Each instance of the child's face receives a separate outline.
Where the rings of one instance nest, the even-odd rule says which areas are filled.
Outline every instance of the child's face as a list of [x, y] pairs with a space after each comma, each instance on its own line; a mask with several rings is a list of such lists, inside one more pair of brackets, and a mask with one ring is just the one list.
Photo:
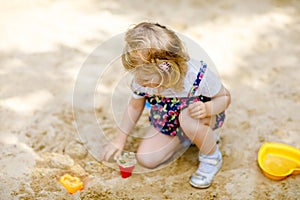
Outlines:
[[136, 83], [137, 83], [142, 86], [145, 87], [153, 88], [160, 87], [161, 82], [161, 78], [157, 75], [148, 75], [150, 76], [141, 77], [136, 76], [135, 79]]

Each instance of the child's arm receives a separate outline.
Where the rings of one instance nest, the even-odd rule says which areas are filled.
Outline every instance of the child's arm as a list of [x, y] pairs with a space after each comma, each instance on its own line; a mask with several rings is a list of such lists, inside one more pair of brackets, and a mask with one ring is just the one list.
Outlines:
[[229, 105], [231, 101], [231, 97], [229, 92], [223, 85], [221, 89], [213, 98], [212, 96], [212, 100], [204, 103], [200, 101], [189, 105], [189, 108], [188, 106], [190, 116], [194, 118], [201, 119], [212, 116], [216, 115], [224, 111]]
[[130, 132], [133, 128], [137, 122], [144, 108], [145, 102], [145, 98], [134, 98], [132, 97], [124, 113], [124, 115], [121, 123], [119, 127], [118, 128], [118, 133], [115, 139], [104, 147], [103, 150], [102, 154], [100, 159], [103, 160], [108, 161], [110, 157], [114, 154], [115, 158], [119, 156], [121, 153], [125, 145], [126, 141], [127, 138]]

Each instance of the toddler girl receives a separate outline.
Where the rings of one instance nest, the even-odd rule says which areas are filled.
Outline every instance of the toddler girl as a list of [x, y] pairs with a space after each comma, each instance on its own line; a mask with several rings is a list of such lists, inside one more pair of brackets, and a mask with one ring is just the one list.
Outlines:
[[111, 144], [106, 145], [103, 150], [101, 160], [108, 160], [112, 155], [119, 156], [123, 149], [128, 135], [137, 122], [144, 108], [146, 100], [151, 107], [149, 119], [151, 126], [142, 141], [137, 152], [137, 159], [140, 164], [148, 168], [154, 168], [166, 161], [177, 151], [179, 147], [190, 144], [190, 140], [200, 149], [199, 158], [200, 164], [197, 170], [190, 178], [190, 184], [195, 187], [200, 188], [206, 188], [210, 186], [216, 173], [219, 171], [222, 165], [222, 155], [218, 148], [213, 133], [214, 130], [222, 126], [225, 116], [224, 112], [230, 103], [230, 94], [228, 91], [206, 63], [200, 60], [190, 59], [186, 52], [182, 42], [173, 31], [159, 24], [155, 23], [142, 22], [126, 32], [125, 39], [125, 48], [122, 57], [122, 61], [124, 68], [134, 74], [134, 78], [131, 86], [133, 93], [128, 105], [121, 124], [118, 131], [118, 135]]

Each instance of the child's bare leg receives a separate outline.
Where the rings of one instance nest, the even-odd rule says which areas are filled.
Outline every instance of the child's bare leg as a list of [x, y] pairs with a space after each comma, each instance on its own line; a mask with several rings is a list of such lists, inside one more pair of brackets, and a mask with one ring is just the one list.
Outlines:
[[180, 146], [180, 140], [176, 137], [169, 136], [164, 134], [160, 133], [152, 127], [151, 127], [142, 141], [137, 152], [137, 159], [139, 163], [145, 167], [150, 168], [155, 168], [155, 167], [169, 159]]
[[214, 153], [216, 149], [216, 143], [215, 138], [214, 138], [212, 129], [210, 126], [210, 118], [206, 118], [203, 120], [195, 119], [190, 117], [187, 109], [186, 109], [181, 112], [179, 119], [180, 121], [180, 125], [184, 132], [194, 143], [199, 149], [202, 154], [204, 154], [208, 155]]
[[202, 119], [203, 120], [191, 118], [187, 110], [183, 110], [181, 113], [179, 118], [181, 126], [186, 135], [196, 144], [200, 151], [200, 154], [198, 158], [200, 162], [199, 166], [195, 173], [190, 177], [190, 184], [195, 187], [200, 188], [206, 188], [210, 186], [212, 182], [214, 177], [221, 168], [222, 166], [222, 155], [216, 146], [216, 142], [213, 134], [212, 129], [210, 126], [210, 118]]

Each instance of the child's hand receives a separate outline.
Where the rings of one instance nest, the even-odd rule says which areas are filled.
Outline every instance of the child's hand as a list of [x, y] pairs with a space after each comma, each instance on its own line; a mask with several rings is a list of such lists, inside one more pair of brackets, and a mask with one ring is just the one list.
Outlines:
[[120, 156], [122, 151], [117, 148], [114, 144], [110, 143], [109, 143], [104, 146], [103, 151], [100, 158], [101, 161], [109, 161], [112, 156], [113, 155], [114, 155], [114, 159], [115, 161], [117, 157]]
[[100, 158], [101, 161], [109, 161], [112, 156], [114, 156], [113, 159], [115, 160], [120, 156], [122, 152], [124, 147], [124, 143], [117, 138], [114, 141], [110, 142], [104, 146], [103, 151]]
[[207, 117], [207, 112], [206, 108], [205, 103], [204, 103], [200, 101], [193, 103], [188, 106], [188, 110], [189, 114], [192, 118], [198, 119], [202, 119], [206, 117]]

